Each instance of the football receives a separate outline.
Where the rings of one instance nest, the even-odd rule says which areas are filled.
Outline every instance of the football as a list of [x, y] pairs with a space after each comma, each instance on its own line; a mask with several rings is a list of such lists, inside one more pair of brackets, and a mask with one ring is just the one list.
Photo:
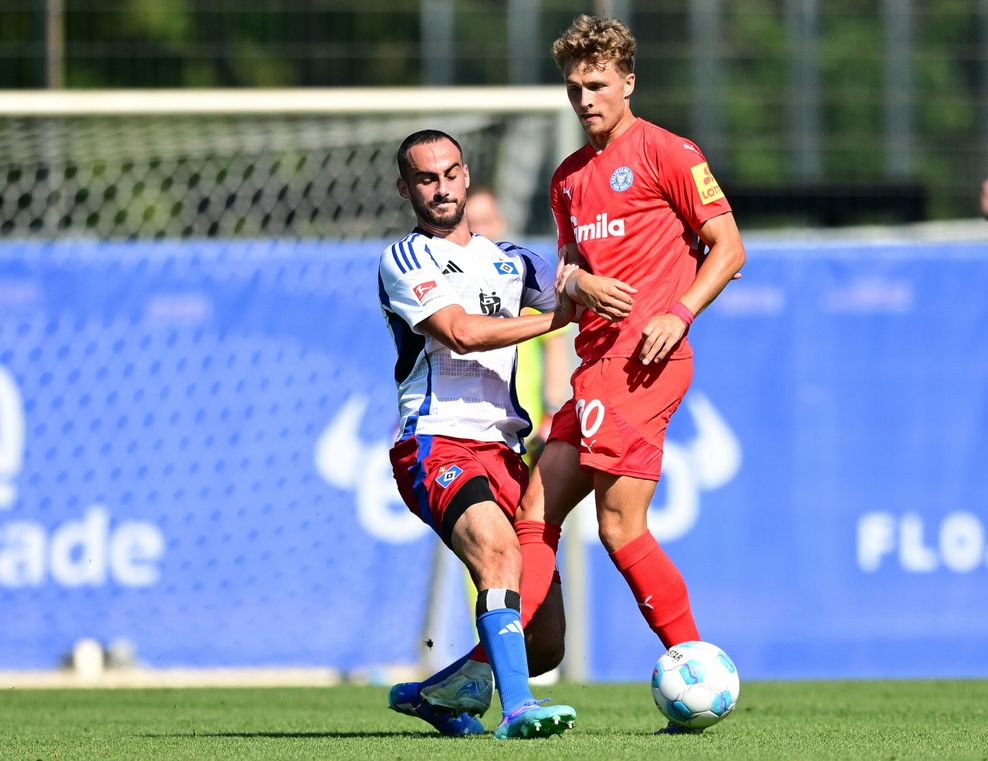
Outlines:
[[740, 691], [739, 675], [736, 666], [723, 650], [708, 642], [692, 641], [679, 644], [666, 651], [658, 660], [653, 670], [651, 684], [653, 698], [660, 711], [674, 724], [694, 729], [702, 729], [713, 725], [728, 715], [735, 707]]

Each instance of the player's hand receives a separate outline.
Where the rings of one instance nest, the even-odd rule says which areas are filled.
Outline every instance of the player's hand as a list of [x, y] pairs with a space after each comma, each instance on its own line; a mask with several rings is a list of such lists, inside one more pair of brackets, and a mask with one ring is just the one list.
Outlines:
[[642, 331], [643, 343], [639, 358], [643, 364], [649, 364], [654, 361], [660, 361], [666, 358], [671, 350], [682, 338], [686, 331], [686, 325], [681, 319], [672, 314], [664, 314], [651, 318]]
[[569, 297], [566, 292], [566, 283], [569, 278], [579, 267], [574, 264], [566, 264], [561, 261], [557, 267], [557, 277], [554, 285], [557, 301], [551, 329], [555, 330], [568, 324], [574, 320], [577, 306]]
[[556, 278], [554, 286], [557, 297], [557, 301], [566, 295], [566, 286], [569, 279], [576, 271], [580, 269], [579, 265], [574, 263], [567, 263], [561, 260], [557, 263]]
[[637, 293], [636, 289], [625, 282], [612, 278], [593, 275], [584, 271], [573, 276], [573, 285], [580, 300], [596, 314], [606, 320], [614, 322], [622, 320], [630, 315], [633, 302], [633, 294]]

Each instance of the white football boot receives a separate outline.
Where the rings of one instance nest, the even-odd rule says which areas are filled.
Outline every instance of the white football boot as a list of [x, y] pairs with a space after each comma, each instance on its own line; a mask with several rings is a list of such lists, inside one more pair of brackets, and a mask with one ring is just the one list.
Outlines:
[[494, 683], [493, 673], [489, 664], [468, 660], [462, 667], [442, 681], [422, 688], [421, 696], [432, 705], [446, 707], [457, 713], [465, 713], [475, 716], [483, 716], [490, 706], [493, 697]]

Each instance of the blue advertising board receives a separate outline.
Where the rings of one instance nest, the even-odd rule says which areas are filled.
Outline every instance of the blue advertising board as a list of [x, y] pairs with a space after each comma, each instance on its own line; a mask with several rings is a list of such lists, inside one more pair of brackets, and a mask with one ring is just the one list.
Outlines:
[[[396, 422], [392, 346], [377, 304], [376, 264], [381, 242], [103, 242], [0, 243], [0, 669], [51, 668], [82, 637], [129, 640], [148, 666], [329, 666], [347, 670], [418, 661], [437, 540], [403, 506], [393, 486], [387, 454]], [[988, 488], [984, 476], [988, 444], [988, 243], [887, 244], [750, 241], [746, 271], [690, 329], [697, 361], [693, 386], [669, 429], [663, 475], [650, 512], [650, 527], [686, 576], [701, 634], [730, 652], [745, 678], [988, 676]], [[600, 680], [645, 680], [660, 650], [581, 507], [577, 546], [587, 559], [587, 606], [568, 615], [588, 623], [587, 675]], [[534, 245], [551, 256], [551, 242]]]

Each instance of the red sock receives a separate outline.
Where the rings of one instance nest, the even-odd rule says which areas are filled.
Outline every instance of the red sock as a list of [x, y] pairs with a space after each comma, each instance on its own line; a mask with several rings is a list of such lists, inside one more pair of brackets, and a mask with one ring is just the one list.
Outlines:
[[683, 642], [701, 639], [691, 612], [686, 585], [679, 571], [658, 544], [650, 532], [647, 531], [611, 554], [611, 559], [622, 574], [632, 591], [646, 621], [667, 648]]
[[521, 621], [523, 628], [530, 622], [538, 608], [546, 599], [553, 579], [557, 580], [556, 557], [561, 534], [561, 526], [535, 521], [520, 521], [515, 524], [515, 530], [520, 544], [523, 564], [520, 595], [522, 600]]
[[[556, 566], [556, 554], [561, 534], [561, 526], [534, 521], [519, 521], [514, 525], [521, 549], [523, 567], [520, 593], [521, 597], [521, 624], [523, 628], [530, 622], [536, 611], [545, 599], [553, 580], [557, 579]], [[488, 662], [486, 654], [479, 643], [469, 655], [470, 660]]]

